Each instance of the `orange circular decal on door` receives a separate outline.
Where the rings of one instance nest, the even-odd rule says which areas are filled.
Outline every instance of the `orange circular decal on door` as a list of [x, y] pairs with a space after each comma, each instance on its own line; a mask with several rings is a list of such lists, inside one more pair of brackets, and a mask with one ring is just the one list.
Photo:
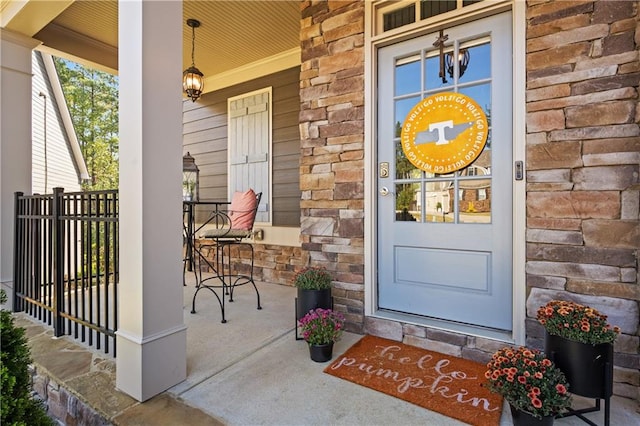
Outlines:
[[488, 136], [488, 124], [486, 116], [481, 107], [471, 98], [460, 93], [447, 92], [436, 94], [422, 100], [414, 106], [407, 116], [403, 124], [401, 134], [401, 142], [403, 150], [408, 160], [416, 167], [427, 172], [443, 174], [459, 170], [467, 166], [477, 159], [484, 147]]

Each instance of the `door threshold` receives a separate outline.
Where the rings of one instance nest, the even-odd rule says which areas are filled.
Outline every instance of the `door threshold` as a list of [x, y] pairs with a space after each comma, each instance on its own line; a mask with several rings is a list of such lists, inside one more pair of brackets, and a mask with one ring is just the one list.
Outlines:
[[378, 309], [372, 316], [372, 317], [400, 322], [413, 325], [420, 326], [451, 332], [494, 340], [513, 345], [515, 342], [512, 331], [495, 329], [439, 319], [414, 315], [400, 312]]

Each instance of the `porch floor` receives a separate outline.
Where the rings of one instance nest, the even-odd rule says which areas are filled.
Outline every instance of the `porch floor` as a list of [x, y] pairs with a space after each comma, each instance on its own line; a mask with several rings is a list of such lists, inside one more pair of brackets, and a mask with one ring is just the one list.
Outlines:
[[[184, 320], [187, 327], [187, 380], [142, 404], [115, 389], [115, 361], [102, 354], [78, 345], [68, 338], [52, 339], [52, 333], [22, 314], [16, 314], [18, 324], [26, 327], [36, 368], [43, 369], [60, 384], [87, 403], [112, 423], [118, 425], [314, 425], [318, 424], [365, 425], [459, 425], [463, 423], [409, 403], [323, 373], [327, 364], [311, 362], [306, 344], [295, 340], [294, 313], [295, 288], [259, 282], [259, 287], [263, 310], [257, 310], [255, 291], [250, 285], [237, 288], [234, 294], [234, 302], [226, 304], [227, 324], [222, 324], [217, 299], [207, 290], [200, 291], [196, 303], [197, 313], [191, 315], [191, 301], [195, 290], [192, 282], [184, 288]], [[640, 425], [637, 403], [629, 399], [614, 397], [612, 401], [611, 425]], [[334, 349], [334, 359], [362, 336], [346, 333]], [[555, 425], [585, 425], [579, 418], [556, 419]], [[511, 416], [505, 403], [500, 426], [512, 425]], [[600, 425], [604, 424], [602, 411], [588, 414], [588, 418]], [[66, 414], [53, 412], [59, 419]]]

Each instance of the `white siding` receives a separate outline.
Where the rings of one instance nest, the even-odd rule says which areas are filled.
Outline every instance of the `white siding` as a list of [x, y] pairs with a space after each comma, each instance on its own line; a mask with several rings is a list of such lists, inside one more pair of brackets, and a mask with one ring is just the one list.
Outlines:
[[[35, 50], [32, 54], [33, 81], [32, 98], [32, 193], [52, 193], [52, 187], [63, 187], [66, 192], [77, 191], [81, 190], [79, 175], [73, 157], [68, 138], [61, 120], [59, 110], [45, 68], [41, 54]], [[46, 103], [46, 139], [45, 136], [45, 101]], [[40, 96], [41, 92], [46, 96]]]

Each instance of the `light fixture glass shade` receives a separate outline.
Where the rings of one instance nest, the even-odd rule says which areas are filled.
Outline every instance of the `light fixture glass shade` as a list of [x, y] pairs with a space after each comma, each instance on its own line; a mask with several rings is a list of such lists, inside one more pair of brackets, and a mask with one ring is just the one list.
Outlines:
[[194, 159], [188, 151], [183, 157], [183, 180], [182, 184], [183, 190], [183, 200], [188, 201], [199, 201], [199, 169], [196, 164]]
[[189, 18], [186, 22], [188, 26], [192, 28], [192, 43], [191, 58], [192, 62], [190, 67], [183, 72], [183, 89], [189, 98], [194, 102], [200, 97], [204, 89], [204, 80], [203, 73], [195, 67], [195, 28], [198, 28], [202, 24], [196, 19]]
[[203, 91], [204, 87], [204, 77], [202, 73], [196, 67], [192, 66], [183, 71], [183, 89], [189, 98], [194, 102], [200, 97]]

